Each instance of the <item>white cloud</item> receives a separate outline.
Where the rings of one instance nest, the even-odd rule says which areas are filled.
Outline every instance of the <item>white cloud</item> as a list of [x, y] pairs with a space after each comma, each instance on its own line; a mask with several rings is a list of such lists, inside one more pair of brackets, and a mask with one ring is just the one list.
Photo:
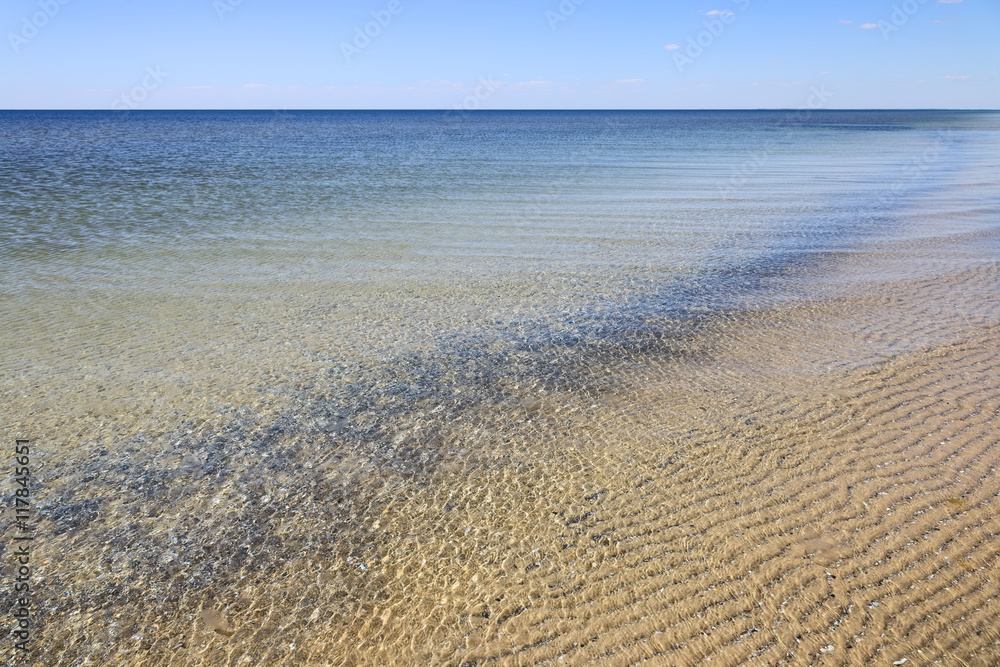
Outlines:
[[634, 79], [620, 79], [613, 82], [616, 84], [635, 84], [642, 83], [644, 80], [640, 78]]
[[861, 29], [874, 29], [879, 27], [877, 23], [865, 23], [860, 26]]
[[959, 3], [963, 2], [963, 0], [937, 0], [938, 3], [943, 4], [952, 4]]
[[732, 16], [733, 12], [726, 10], [711, 10], [705, 13], [708, 16]]
[[948, 80], [967, 80], [971, 78], [969, 75], [946, 75], [944, 78]]
[[677, 50], [681, 48], [681, 46], [677, 44], [666, 44], [665, 46], [664, 44], [664, 49], [669, 50]]
[[854, 22], [851, 20], [839, 20], [838, 22], [842, 24], [850, 24]]

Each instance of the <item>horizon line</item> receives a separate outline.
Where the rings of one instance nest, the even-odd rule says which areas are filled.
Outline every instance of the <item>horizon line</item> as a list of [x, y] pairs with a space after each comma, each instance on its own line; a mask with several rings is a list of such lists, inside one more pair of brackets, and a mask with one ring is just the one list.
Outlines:
[[951, 111], [1000, 112], [1000, 108], [942, 107], [854, 107], [832, 108], [772, 107], [757, 107], [721, 108], [717, 107], [699, 108], [523, 108], [501, 109], [431, 108], [268, 108], [167, 108], [115, 109], [100, 107], [102, 108], [0, 108], [0, 112], [65, 112], [88, 111], [126, 114], [131, 113], [166, 112], [233, 112], [237, 111], [258, 112], [450, 112], [477, 113], [512, 112], [566, 112], [571, 111], [624, 112], [755, 111], [808, 111], [812, 112], [867, 111]]

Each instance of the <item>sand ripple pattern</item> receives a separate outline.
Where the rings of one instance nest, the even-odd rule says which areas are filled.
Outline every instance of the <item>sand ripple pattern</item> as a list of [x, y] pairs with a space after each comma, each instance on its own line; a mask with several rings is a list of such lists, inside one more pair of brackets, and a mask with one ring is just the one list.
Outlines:
[[[473, 358], [410, 369], [436, 379], [417, 399], [401, 375], [398, 393], [374, 385], [361, 392], [315, 382], [285, 399], [275, 413], [235, 412], [223, 424], [187, 422], [175, 432], [96, 438], [88, 450], [50, 460], [39, 496], [39, 643], [34, 665], [696, 665], [994, 665], [999, 663], [1000, 439], [1000, 320], [995, 297], [1000, 265], [982, 260], [919, 280], [871, 282], [842, 294], [716, 317], [659, 347], [584, 349], [577, 369], [552, 375], [541, 362], [520, 367], [515, 349], [492, 375], [477, 371]], [[836, 271], [854, 271], [870, 257], [840, 259]], [[367, 416], [387, 405], [398, 418], [390, 422]]]

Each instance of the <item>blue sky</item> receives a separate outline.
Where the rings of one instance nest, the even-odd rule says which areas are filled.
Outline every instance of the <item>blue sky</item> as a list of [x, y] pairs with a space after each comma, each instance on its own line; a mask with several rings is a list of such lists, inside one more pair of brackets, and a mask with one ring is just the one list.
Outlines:
[[6, 0], [0, 8], [0, 108], [290, 108], [800, 108], [810, 104], [830, 108], [1000, 108], [1000, 0], [845, 0], [833, 3], [804, 0], [680, 0], [669, 2], [630, 0], [360, 0], [356, 2], [278, 0]]

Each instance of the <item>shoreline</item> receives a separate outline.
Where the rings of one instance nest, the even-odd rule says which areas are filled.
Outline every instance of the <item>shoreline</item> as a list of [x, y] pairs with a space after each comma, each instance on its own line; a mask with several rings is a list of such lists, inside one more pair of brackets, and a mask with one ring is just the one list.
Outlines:
[[[990, 576], [1000, 553], [1000, 483], [989, 460], [997, 450], [999, 314], [990, 304], [1000, 270], [987, 251], [970, 261], [951, 240], [915, 243], [913, 257], [946, 247], [959, 264], [906, 280], [845, 286], [824, 298], [777, 304], [697, 332], [690, 354], [593, 359], [588, 383], [518, 385], [519, 374], [497, 376], [497, 400], [464, 394], [442, 409], [444, 394], [425, 395], [426, 406], [389, 434], [319, 413], [201, 425], [171, 444], [161, 436], [52, 460], [43, 473], [47, 485], [38, 498], [43, 515], [37, 604], [45, 610], [39, 638], [49, 663], [100, 655], [122, 664], [237, 664], [244, 657], [318, 664], [533, 664], [562, 659], [567, 664], [692, 664], [710, 657], [714, 664], [797, 664], [806, 660], [833, 664], [999, 658], [1000, 641], [990, 604], [1000, 587]], [[858, 252], [836, 261], [829, 271], [847, 276], [872, 259]], [[234, 634], [210, 630], [199, 614], [221, 609]], [[996, 232], [982, 232], [968, 246], [996, 243]]]

